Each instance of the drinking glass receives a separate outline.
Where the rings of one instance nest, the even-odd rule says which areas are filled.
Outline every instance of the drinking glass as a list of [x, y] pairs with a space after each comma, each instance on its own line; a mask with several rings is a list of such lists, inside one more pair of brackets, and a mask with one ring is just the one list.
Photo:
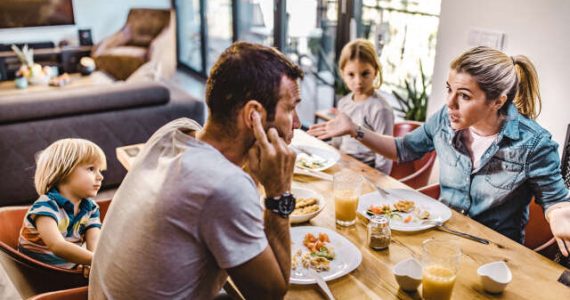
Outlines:
[[348, 171], [343, 171], [338, 173], [334, 174], [333, 181], [333, 191], [335, 206], [335, 213], [336, 223], [342, 226], [350, 226], [356, 223], [356, 212], [358, 205], [358, 201], [361, 191], [363, 180], [362, 176]]
[[422, 261], [423, 269], [422, 288], [423, 298], [427, 300], [450, 300], [460, 263], [462, 253], [459, 244], [455, 241], [447, 240], [429, 239], [423, 242], [422, 251]]

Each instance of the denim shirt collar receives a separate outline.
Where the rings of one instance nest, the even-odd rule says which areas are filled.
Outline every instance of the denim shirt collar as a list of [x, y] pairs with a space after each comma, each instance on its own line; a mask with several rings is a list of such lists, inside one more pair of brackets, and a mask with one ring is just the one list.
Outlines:
[[500, 134], [513, 140], [517, 140], [520, 138], [519, 125], [519, 120], [521, 116], [517, 109], [515, 105], [512, 102], [508, 104], [507, 113], [506, 119]]

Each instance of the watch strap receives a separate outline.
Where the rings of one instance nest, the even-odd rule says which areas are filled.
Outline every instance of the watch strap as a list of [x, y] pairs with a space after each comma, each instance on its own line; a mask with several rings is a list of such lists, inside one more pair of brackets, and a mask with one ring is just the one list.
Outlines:
[[[295, 200], [294, 196], [289, 192], [284, 192], [284, 193], [278, 196], [268, 197], [265, 198], [265, 207], [272, 212], [282, 217], [287, 218], [292, 212], [294, 210]], [[292, 201], [293, 203], [293, 210], [292, 210], [288, 212], [282, 211], [280, 208], [281, 201]]]
[[360, 140], [362, 140], [364, 137], [365, 133], [363, 127], [360, 125], [359, 124], [356, 132], [355, 139]]

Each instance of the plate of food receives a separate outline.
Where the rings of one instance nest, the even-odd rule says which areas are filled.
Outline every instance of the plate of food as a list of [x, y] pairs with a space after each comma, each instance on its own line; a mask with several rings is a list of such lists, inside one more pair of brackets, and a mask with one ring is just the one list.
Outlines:
[[315, 284], [316, 280], [309, 274], [309, 268], [315, 270], [326, 281], [333, 280], [346, 275], [358, 267], [362, 261], [362, 255], [356, 246], [335, 231], [327, 228], [312, 226], [291, 227], [291, 248], [292, 254], [291, 273], [290, 283], [302, 285], [309, 284]]
[[414, 190], [404, 189], [387, 189], [390, 194], [383, 198], [378, 192], [375, 192], [363, 195], [359, 198], [359, 202], [357, 212], [368, 219], [375, 215], [386, 215], [390, 220], [390, 229], [398, 231], [419, 231], [428, 229], [434, 227], [436, 224], [425, 221], [432, 220], [436, 220], [444, 222], [450, 219], [452, 214], [450, 208], [440, 202]]
[[293, 187], [291, 192], [295, 196], [296, 200], [296, 205], [295, 209], [289, 217], [290, 223], [295, 224], [300, 223], [307, 222], [319, 214], [324, 208], [326, 203], [322, 195], [310, 189], [298, 187]]
[[300, 168], [305, 169], [317, 171], [323, 171], [333, 166], [337, 163], [340, 158], [340, 154], [336, 150], [317, 147], [306, 145], [294, 145], [293, 148], [297, 153], [296, 166]]

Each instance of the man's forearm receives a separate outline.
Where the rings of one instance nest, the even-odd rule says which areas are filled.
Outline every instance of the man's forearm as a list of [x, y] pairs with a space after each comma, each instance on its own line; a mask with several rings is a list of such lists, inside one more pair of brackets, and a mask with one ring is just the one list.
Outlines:
[[269, 245], [271, 248], [282, 272], [284, 281], [288, 285], [291, 267], [291, 253], [290, 230], [289, 219], [281, 217], [276, 214], [266, 210], [264, 215], [265, 225], [265, 233], [267, 237]]

